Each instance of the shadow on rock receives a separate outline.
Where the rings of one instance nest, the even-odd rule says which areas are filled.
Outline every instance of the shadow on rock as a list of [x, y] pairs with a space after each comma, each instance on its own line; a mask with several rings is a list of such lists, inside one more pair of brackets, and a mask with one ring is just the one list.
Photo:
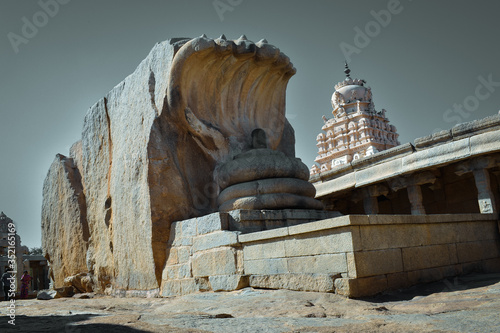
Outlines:
[[428, 296], [432, 294], [454, 292], [464, 290], [468, 290], [490, 286], [500, 282], [500, 274], [496, 273], [492, 274], [472, 274], [456, 277], [452, 277], [436, 282], [421, 284], [406, 289], [402, 289], [395, 291], [388, 291], [372, 297], [358, 298], [361, 300], [376, 303], [381, 303], [397, 301], [404, 301], [411, 300], [417, 297], [421, 297]]
[[121, 332], [129, 333], [138, 332], [147, 332], [122, 325], [99, 323], [79, 324], [80, 322], [88, 320], [97, 316], [90, 314], [82, 314], [78, 315], [58, 316], [51, 315], [49, 316], [26, 316], [22, 315], [16, 316], [15, 326], [8, 324], [7, 320], [0, 322], [0, 332], [4, 333], [13, 332], [57, 332], [72, 333], [95, 332], [104, 332], [108, 333]]

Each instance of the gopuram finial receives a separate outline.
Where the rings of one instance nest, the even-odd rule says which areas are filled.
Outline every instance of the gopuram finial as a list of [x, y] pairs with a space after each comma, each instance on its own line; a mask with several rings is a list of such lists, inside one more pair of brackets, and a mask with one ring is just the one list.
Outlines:
[[347, 78], [350, 78], [350, 74], [351, 70], [350, 70], [348, 65], [346, 61], [345, 62], [345, 66], [344, 73], [345, 73]]

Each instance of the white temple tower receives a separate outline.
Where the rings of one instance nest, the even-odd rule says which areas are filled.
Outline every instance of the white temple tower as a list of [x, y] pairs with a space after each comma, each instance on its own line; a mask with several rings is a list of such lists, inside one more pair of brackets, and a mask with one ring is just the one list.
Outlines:
[[398, 136], [395, 126], [389, 124], [389, 120], [386, 116], [386, 110], [376, 111], [373, 103], [371, 89], [365, 85], [366, 81], [350, 78], [350, 70], [346, 62], [345, 69], [346, 79], [338, 83], [332, 96], [333, 118], [329, 119], [323, 116], [324, 124], [322, 131], [317, 137], [318, 156], [315, 158], [315, 162], [310, 171], [312, 175], [327, 171], [338, 166], [352, 161], [399, 145]]

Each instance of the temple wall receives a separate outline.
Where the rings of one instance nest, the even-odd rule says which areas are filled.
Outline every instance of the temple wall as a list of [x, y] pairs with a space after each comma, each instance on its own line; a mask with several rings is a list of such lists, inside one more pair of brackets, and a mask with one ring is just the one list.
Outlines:
[[[352, 215], [314, 222], [288, 228], [239, 236], [243, 249], [245, 274], [249, 275], [250, 286], [264, 288], [278, 288], [286, 285], [292, 274], [323, 276], [323, 281], [330, 279], [334, 285], [335, 292], [351, 297], [369, 296], [386, 290], [397, 289], [421, 283], [433, 281], [474, 271], [485, 272], [500, 271], [500, 237], [495, 215], [467, 214], [454, 215], [412, 216], [378, 216]], [[303, 283], [300, 290], [322, 291], [319, 287], [326, 284], [311, 284]]]
[[499, 213], [500, 197], [498, 177], [500, 170], [500, 114], [479, 120], [455, 126], [450, 130], [437, 133], [427, 137], [416, 139], [414, 145], [409, 143], [357, 160], [329, 171], [312, 176], [310, 180], [317, 189], [316, 198], [322, 200], [328, 210], [337, 210], [344, 214], [452, 214], [475, 213]]
[[[326, 292], [334, 292], [351, 297], [369, 296], [383, 291], [402, 288], [471, 272], [500, 272], [500, 235], [496, 214], [453, 214], [412, 216], [404, 215], [348, 215], [267, 230], [245, 233], [229, 230], [232, 217], [226, 213], [215, 213], [206, 216], [174, 223], [170, 238], [169, 260], [163, 272], [162, 287], [162, 296], [176, 296], [201, 291], [230, 291], [246, 287]], [[239, 211], [245, 215], [262, 215], [262, 211]]]
[[354, 250], [348, 257], [353, 264], [349, 266], [348, 276], [336, 281], [337, 293], [353, 297], [369, 296], [387, 290], [394, 290], [472, 272], [500, 272], [500, 235], [498, 230], [497, 219], [493, 214], [457, 214], [455, 215], [400, 216], [352, 216], [353, 232], [357, 238], [353, 238]]
[[[337, 212], [332, 212], [308, 210], [291, 210], [237, 210], [226, 213], [215, 213], [196, 218], [174, 222], [172, 226], [168, 245], [167, 262], [162, 274], [161, 295], [166, 296], [182, 295], [200, 291], [227, 291], [239, 289], [249, 285], [249, 276], [253, 271], [258, 272], [267, 268], [267, 272], [278, 271], [278, 267], [283, 260], [271, 260], [274, 258], [265, 255], [261, 258], [257, 256], [257, 261], [244, 261], [244, 251], [253, 251], [244, 248], [239, 237], [252, 237], [252, 235], [273, 234], [274, 230], [288, 230], [288, 228], [300, 228], [302, 223], [339, 216]], [[310, 265], [304, 261], [303, 265]]]

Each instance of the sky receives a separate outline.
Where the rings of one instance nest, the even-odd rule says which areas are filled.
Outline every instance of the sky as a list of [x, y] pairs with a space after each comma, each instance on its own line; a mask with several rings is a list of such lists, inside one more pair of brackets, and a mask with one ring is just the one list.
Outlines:
[[497, 114], [500, 109], [500, 19], [500, 2], [492, 0], [465, 1], [461, 0], [435, 1], [427, 0], [307, 0], [66, 0], [0, 0], [0, 210], [14, 220], [24, 245], [35, 247], [41, 245], [41, 210], [43, 181], [56, 154], [68, 155], [70, 146], [80, 139], [84, 116], [91, 106], [133, 71], [156, 43], [174, 37], [195, 37], [205, 34], [212, 39], [224, 34], [231, 40], [244, 35], [255, 43], [264, 37], [288, 56], [298, 71], [287, 86], [287, 116], [295, 130], [297, 155], [308, 167], [312, 166], [317, 150], [315, 139], [323, 124], [322, 115], [331, 116], [331, 97], [336, 83], [344, 79], [344, 60], [349, 61], [352, 78], [365, 79], [372, 90], [376, 110], [386, 109], [390, 122], [397, 127], [401, 144], [443, 129], [449, 129], [457, 124]]

